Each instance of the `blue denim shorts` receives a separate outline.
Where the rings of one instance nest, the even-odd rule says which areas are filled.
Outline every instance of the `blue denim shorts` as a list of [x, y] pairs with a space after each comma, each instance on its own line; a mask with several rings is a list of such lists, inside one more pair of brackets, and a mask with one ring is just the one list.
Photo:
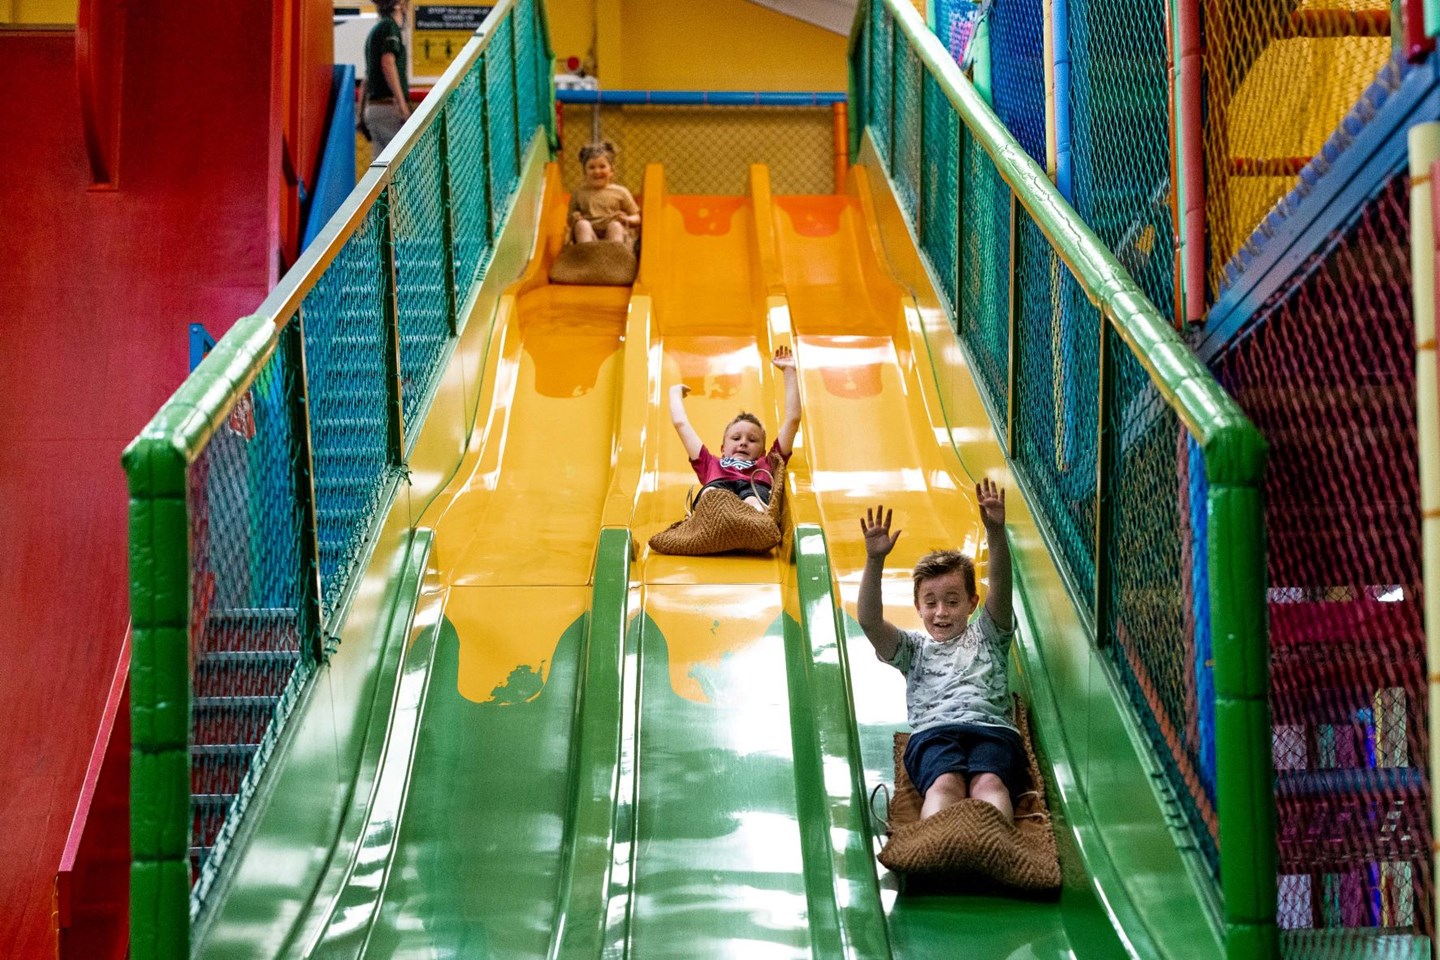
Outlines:
[[1013, 799], [1028, 786], [1028, 765], [1022, 740], [1016, 732], [1007, 728], [981, 724], [960, 723], [932, 727], [911, 735], [903, 755], [903, 764], [913, 784], [922, 797], [943, 773], [957, 773], [967, 781], [979, 774], [992, 773], [1000, 777]]
[[751, 495], [755, 496], [767, 505], [770, 503], [772, 492], [771, 486], [762, 482], [751, 482], [740, 480], [722, 478], [709, 482], [701, 489], [701, 493], [710, 488], [718, 488], [727, 490], [735, 494], [743, 500]]

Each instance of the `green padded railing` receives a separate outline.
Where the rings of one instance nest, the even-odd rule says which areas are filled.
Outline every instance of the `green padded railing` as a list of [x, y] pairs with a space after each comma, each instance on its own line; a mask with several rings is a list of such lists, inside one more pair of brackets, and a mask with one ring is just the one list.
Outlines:
[[1194, 848], [1197, 877], [1209, 885], [1229, 957], [1264, 958], [1276, 956], [1274, 815], [1267, 682], [1264, 539], [1260, 492], [1267, 451], [1261, 435], [993, 113], [907, 0], [862, 0], [851, 37], [852, 155], [858, 156], [867, 131], [975, 373], [976, 382], [1067, 587], [1147, 737], [1170, 794], [1184, 815], [1182, 846]]
[[191, 922], [200, 914], [286, 720], [337, 637], [375, 531], [407, 470], [407, 458], [510, 207], [526, 154], [538, 135], [553, 145], [552, 59], [541, 0], [502, 0], [335, 216], [253, 316], [239, 320], [128, 448], [123, 456], [130, 489], [130, 565], [133, 632], [131, 955], [137, 958], [188, 956]]

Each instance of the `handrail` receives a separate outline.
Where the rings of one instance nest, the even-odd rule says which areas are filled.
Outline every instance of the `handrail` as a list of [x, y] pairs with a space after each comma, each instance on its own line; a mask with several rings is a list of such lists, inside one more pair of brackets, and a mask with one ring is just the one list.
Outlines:
[[[1094, 537], [1084, 549], [1095, 551], [1091, 581], [1073, 593], [1080, 612], [1089, 613], [1097, 644], [1110, 642], [1110, 549], [1114, 535], [1112, 472], [1118, 476], [1123, 439], [1115, 425], [1115, 362], [1107, 358], [1112, 331], [1198, 446], [1204, 462], [1208, 561], [1209, 636], [1213, 654], [1216, 756], [1216, 821], [1225, 841], [1215, 868], [1221, 898], [1220, 917], [1228, 957], [1267, 958], [1276, 954], [1274, 814], [1268, 705], [1268, 648], [1265, 631], [1263, 515], [1260, 493], [1267, 451], [1264, 439], [1109, 251], [1008, 131], [928, 29], [912, 5], [902, 0], [861, 0], [850, 39], [852, 85], [858, 94], [856, 131], [874, 117], [883, 117], [897, 140], [885, 163], [904, 177], [917, 177], [910, 167], [900, 171], [893, 155], [902, 148], [921, 153], [918, 128], [902, 127], [902, 111], [895, 92], [900, 69], [868, 58], [873, 4], [879, 5], [896, 38], [895, 50], [907, 43], [909, 70], [917, 63], [922, 92], [938, 89], [1009, 189], [1012, 256], [1022, 209], [1100, 315], [1098, 378], [1099, 421], [1095, 426]], [[860, 88], [852, 73], [867, 66], [878, 77], [883, 70], [897, 103], [868, 103], [874, 89]], [[1010, 394], [1008, 404], [1013, 426], [1018, 339], [1015, 329], [1016, 283], [1011, 279]], [[925, 182], [923, 167], [910, 198], [920, 248], [927, 249], [919, 197]], [[1002, 386], [998, 419], [1007, 418]], [[919, 123], [914, 108], [908, 122]]]
[[[268, 319], [279, 328], [287, 324], [326, 268], [337, 258], [346, 242], [362, 227], [365, 215], [394, 177], [394, 170], [431, 124], [464, 73], [487, 48], [495, 26], [520, 0], [500, 0], [406, 124], [403, 137], [397, 137], [375, 161], [329, 222], [251, 316]], [[252, 353], [237, 349], [223, 350], [228, 335], [172, 396], [139, 435], [152, 438], [162, 426], [166, 436], [185, 437], [181, 447], [192, 458], [224, 420], [224, 414], [247, 390], [274, 348]], [[201, 408], [212, 412], [201, 421], [195, 418]], [[260, 336], [256, 330], [246, 336]]]
[[[87, 869], [92, 869], [96, 836], [106, 836], [109, 843], [114, 845], [114, 825], [99, 818], [92, 822], [98, 796], [116, 790], [115, 778], [128, 775], [129, 750], [129, 718], [122, 709], [127, 700], [132, 635], [128, 627], [115, 665], [77, 803], [54, 880], [54, 905], [61, 934], [59, 957], [70, 958], [74, 951], [66, 948], [65, 930], [73, 925], [75, 905], [89, 901], [87, 894], [105, 905], [107, 921], [123, 913], [123, 897], [113, 888], [76, 892], [77, 883], [84, 883]], [[124, 922], [116, 922], [108, 931], [118, 940], [124, 930]]]
[[[136, 956], [179, 957], [189, 952], [190, 925], [200, 914], [281, 731], [343, 623], [372, 544], [369, 534], [408, 469], [409, 445], [459, 331], [459, 305], [499, 241], [529, 148], [550, 125], [549, 76], [541, 0], [501, 0], [428, 97], [256, 313], [238, 321], [127, 447], [124, 458], [131, 498], [131, 600], [135, 648], [131, 951]], [[188, 652], [211, 642], [279, 644], [263, 651], [294, 656], [287, 676], [268, 714], [250, 759], [224, 773], [225, 789], [211, 796], [201, 840], [191, 847], [191, 713], [196, 672]], [[249, 445], [247, 470], [212, 464], [208, 446], [227, 422], [226, 443]], [[216, 551], [238, 547], [269, 579], [238, 581], [232, 557], [215, 562]], [[243, 544], [226, 525], [226, 513], [240, 516]], [[239, 640], [208, 637], [212, 628], [240, 631]], [[202, 858], [198, 883], [190, 885], [190, 858]], [[258, 519], [249, 506], [263, 501], [269, 513]], [[484, 57], [496, 35], [503, 47]]]
[[[1076, 278], [1089, 300], [1105, 313], [1165, 397], [1223, 474], [1211, 476], [1212, 482], [1254, 484], [1262, 478], [1267, 450], [1262, 437], [1197, 357], [1183, 343], [1134, 280], [1091, 229], [1077, 215], [1036, 162], [1030, 158], [972, 86], [913, 7], [897, 0], [863, 0], [855, 22], [860, 26], [870, 3], [884, 3], [975, 139], [990, 156], [1007, 185]], [[860, 35], [858, 28], [851, 36], [851, 50]]]

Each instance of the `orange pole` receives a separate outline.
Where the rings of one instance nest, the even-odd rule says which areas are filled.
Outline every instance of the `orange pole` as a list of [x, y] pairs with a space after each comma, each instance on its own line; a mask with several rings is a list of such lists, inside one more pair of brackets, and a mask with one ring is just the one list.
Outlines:
[[848, 167], [848, 157], [849, 143], [847, 109], [845, 102], [833, 104], [834, 189], [836, 194], [844, 193]]

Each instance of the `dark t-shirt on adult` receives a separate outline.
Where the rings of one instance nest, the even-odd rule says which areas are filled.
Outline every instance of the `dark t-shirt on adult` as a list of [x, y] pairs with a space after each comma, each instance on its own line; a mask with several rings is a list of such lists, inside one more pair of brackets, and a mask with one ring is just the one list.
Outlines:
[[369, 34], [366, 43], [366, 96], [370, 101], [391, 99], [393, 94], [386, 80], [381, 63], [382, 54], [389, 53], [394, 54], [400, 85], [405, 97], [409, 96], [408, 85], [407, 54], [404, 46], [402, 29], [392, 17], [382, 17]]

